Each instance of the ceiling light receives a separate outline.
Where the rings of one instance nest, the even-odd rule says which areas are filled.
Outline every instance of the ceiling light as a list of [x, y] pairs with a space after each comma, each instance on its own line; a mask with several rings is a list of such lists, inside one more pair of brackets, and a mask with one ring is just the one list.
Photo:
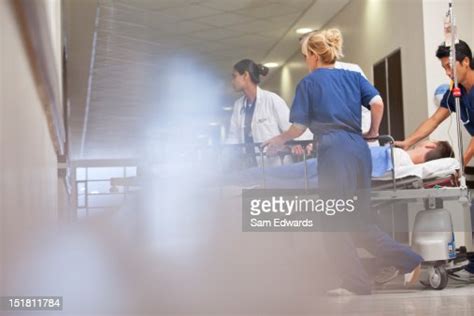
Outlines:
[[209, 125], [212, 126], [218, 126], [221, 125], [217, 122], [210, 122]]
[[270, 62], [263, 64], [264, 66], [270, 68], [274, 68], [279, 67], [279, 64], [274, 62]]
[[232, 111], [233, 109], [233, 107], [229, 107], [231, 106], [227, 107], [223, 107], [223, 110], [226, 111]]
[[297, 34], [306, 34], [313, 31], [313, 29], [309, 28], [298, 28], [296, 31]]

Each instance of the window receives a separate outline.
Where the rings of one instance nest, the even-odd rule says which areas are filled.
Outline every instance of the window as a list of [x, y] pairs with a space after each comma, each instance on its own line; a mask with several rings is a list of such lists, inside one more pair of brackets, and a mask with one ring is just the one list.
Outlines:
[[86, 167], [80, 166], [75, 168], [76, 202], [76, 215], [78, 219], [84, 218], [92, 215], [101, 213], [105, 211], [114, 209], [123, 205], [127, 198], [127, 195], [133, 194], [136, 188], [130, 188], [123, 186], [111, 187], [111, 178], [115, 178], [132, 177], [137, 176], [137, 166], [122, 166], [100, 167], [90, 166]]

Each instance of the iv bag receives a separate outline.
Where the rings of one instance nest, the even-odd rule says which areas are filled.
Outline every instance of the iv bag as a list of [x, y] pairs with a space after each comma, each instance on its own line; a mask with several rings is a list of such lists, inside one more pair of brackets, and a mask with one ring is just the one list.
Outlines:
[[[456, 32], [456, 26], [451, 24], [451, 16], [449, 12], [448, 12], [445, 17], [444, 22], [444, 28], [445, 46], [447, 47], [451, 47], [452, 43], [452, 33], [453, 31]], [[456, 44], [460, 43], [456, 36], [456, 41], [455, 39]]]
[[451, 17], [448, 12], [444, 20], [444, 29], [445, 45], [446, 47], [450, 47], [452, 43]]

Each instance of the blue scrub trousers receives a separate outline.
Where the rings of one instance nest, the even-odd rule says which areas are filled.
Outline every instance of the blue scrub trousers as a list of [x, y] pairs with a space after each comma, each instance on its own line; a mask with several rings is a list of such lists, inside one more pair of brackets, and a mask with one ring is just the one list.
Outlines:
[[370, 204], [371, 172], [372, 165], [370, 152], [367, 144], [360, 134], [344, 131], [334, 131], [318, 137], [318, 163], [319, 187], [325, 192], [331, 192], [332, 197], [341, 198], [347, 198], [362, 193], [361, 197], [367, 199], [362, 205], [366, 205], [367, 209], [359, 211], [357, 227], [351, 232], [339, 232], [322, 234], [324, 244], [330, 260], [342, 282], [342, 287], [358, 294], [371, 294], [371, 284], [369, 276], [356, 252], [356, 244], [362, 243], [365, 248], [377, 257], [377, 263], [381, 266], [395, 266], [403, 273], [411, 271], [424, 260], [408, 247], [397, 242], [377, 227], [370, 212]]

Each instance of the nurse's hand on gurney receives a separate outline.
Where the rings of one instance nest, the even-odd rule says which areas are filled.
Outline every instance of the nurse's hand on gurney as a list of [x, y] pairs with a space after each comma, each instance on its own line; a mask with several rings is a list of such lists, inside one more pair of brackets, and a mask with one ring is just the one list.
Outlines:
[[303, 148], [303, 146], [301, 145], [295, 145], [291, 147], [291, 153], [296, 156], [300, 157], [305, 155], [306, 153], [306, 156], [310, 156], [313, 150], [313, 147], [312, 143], [310, 143]]
[[[313, 144], [311, 143], [304, 148], [300, 145], [294, 146], [291, 149], [292, 154], [296, 155], [297, 156], [302, 156], [305, 154], [309, 157], [313, 151]], [[363, 136], [368, 142], [373, 142], [377, 140], [379, 136], [378, 134], [372, 133], [364, 133]]]
[[268, 156], [275, 156], [280, 152], [284, 150], [285, 143], [298, 137], [302, 135], [308, 127], [302, 125], [296, 124], [292, 124], [289, 129], [281, 134], [270, 139], [262, 143], [261, 147], [266, 148], [266, 152]]
[[306, 154], [306, 156], [310, 156], [313, 150], [313, 145], [314, 144], [310, 143], [304, 147], [304, 149], [302, 145], [296, 145], [291, 147], [291, 153], [296, 156], [300, 157]]
[[270, 147], [264, 143], [261, 147], [265, 149], [266, 154], [269, 156], [274, 156], [278, 154], [288, 154], [290, 153], [296, 156], [300, 157], [305, 155], [305, 153], [308, 157], [311, 153], [312, 151], [312, 144], [308, 144], [305, 148], [301, 145], [295, 145], [288, 147], [287, 145], [283, 144], [284, 145], [277, 144], [276, 146], [272, 146], [270, 150], [268, 148]]
[[280, 135], [278, 135], [262, 143], [261, 148], [264, 149], [265, 153], [270, 157], [278, 155], [278, 153], [284, 151], [285, 147], [286, 140]]
[[379, 137], [379, 133], [377, 132], [378, 133], [369, 131], [365, 133], [363, 133], [363, 138], [367, 140], [367, 142], [372, 142], [377, 141]]

